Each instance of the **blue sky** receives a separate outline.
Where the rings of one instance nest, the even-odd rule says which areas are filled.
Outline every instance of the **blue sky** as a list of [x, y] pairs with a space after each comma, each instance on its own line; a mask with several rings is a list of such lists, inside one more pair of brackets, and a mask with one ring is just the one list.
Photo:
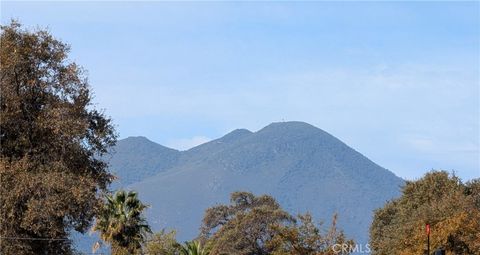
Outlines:
[[141, 135], [167, 146], [182, 149], [219, 137], [236, 128], [245, 128], [255, 131], [270, 123], [285, 120], [298, 120], [310, 123], [331, 133], [382, 166], [405, 178], [417, 178], [430, 169], [455, 170], [464, 180], [480, 176], [480, 101], [480, 51], [479, 47], [480, 23], [479, 2], [190, 2], [11, 2], [1, 1], [1, 20], [3, 24], [16, 17], [28, 28], [47, 27], [58, 38], [72, 45], [71, 59], [88, 69], [89, 80], [95, 93], [95, 103], [114, 119], [121, 137]]

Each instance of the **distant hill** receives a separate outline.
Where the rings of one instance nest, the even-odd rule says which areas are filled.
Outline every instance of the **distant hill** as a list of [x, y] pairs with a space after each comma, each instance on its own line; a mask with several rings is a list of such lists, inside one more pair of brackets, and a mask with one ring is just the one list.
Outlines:
[[179, 240], [193, 239], [197, 234], [205, 209], [219, 203], [226, 203], [231, 192], [239, 190], [251, 191], [257, 194], [269, 194], [275, 197], [286, 210], [293, 214], [311, 212], [316, 219], [330, 223], [333, 214], [338, 213], [340, 227], [344, 229], [347, 235], [364, 244], [368, 241], [368, 229], [372, 219], [373, 210], [382, 206], [386, 201], [398, 196], [400, 188], [404, 181], [389, 171], [379, 166], [335, 137], [322, 130], [303, 122], [283, 122], [271, 124], [257, 132], [253, 132], [243, 129], [235, 130], [220, 138], [182, 152], [167, 148], [152, 142], [143, 137], [132, 137], [119, 141], [111, 160], [111, 167], [120, 179], [116, 187], [121, 186], [138, 191], [142, 200], [151, 206], [147, 211], [147, 217], [154, 230], [165, 228], [177, 228]]
[[110, 171], [118, 178], [112, 185], [116, 187], [125, 186], [138, 182], [155, 175], [175, 165], [180, 155], [180, 152], [155, 143], [142, 136], [137, 137], [131, 137], [118, 141], [117, 144], [106, 158], [110, 165]]

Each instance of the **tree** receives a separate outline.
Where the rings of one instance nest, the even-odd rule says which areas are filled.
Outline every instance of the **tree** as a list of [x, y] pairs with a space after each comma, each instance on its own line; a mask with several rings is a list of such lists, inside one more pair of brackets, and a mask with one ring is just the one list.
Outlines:
[[428, 173], [422, 178], [416, 181], [408, 181], [403, 188], [401, 197], [389, 202], [382, 208], [375, 211], [374, 219], [370, 229], [370, 243], [374, 254], [423, 254], [426, 249], [426, 238], [425, 225], [429, 223], [431, 230], [431, 248], [437, 248], [441, 247], [454, 254], [480, 254], [480, 220], [479, 193], [479, 180], [474, 180], [466, 185], [462, 183], [459, 178], [444, 171], [433, 171]]
[[200, 242], [198, 241], [191, 241], [189, 242], [184, 242], [186, 243], [182, 246], [181, 247], [180, 251], [180, 255], [209, 255], [210, 253], [208, 248], [202, 246]]
[[274, 224], [288, 224], [294, 222], [294, 218], [280, 208], [279, 204], [271, 197], [266, 195], [257, 197], [250, 193], [246, 192], [234, 192], [231, 196], [231, 205], [220, 205], [207, 209], [201, 229], [201, 240], [210, 244], [212, 248], [211, 253], [213, 255], [221, 254], [240, 255], [256, 255], [269, 254], [270, 251], [266, 244], [274, 235], [272, 228]]
[[152, 255], [180, 255], [181, 246], [176, 240], [176, 231], [165, 232], [165, 229], [159, 232], [152, 235], [146, 243], [145, 248], [145, 254]]
[[[312, 255], [349, 254], [354, 242], [346, 238], [342, 231], [337, 229], [336, 224], [337, 215], [335, 215], [330, 229], [324, 234], [314, 223], [310, 214], [298, 215], [298, 219], [285, 212], [273, 198], [266, 195], [256, 196], [248, 192], [233, 192], [231, 196], [231, 205], [220, 205], [207, 209], [201, 229], [199, 240], [211, 248], [210, 255], [298, 255]], [[337, 251], [333, 249], [333, 245], [341, 245]], [[297, 225], [298, 220], [302, 223]]]
[[92, 106], [90, 88], [82, 68], [67, 59], [69, 46], [55, 39], [46, 30], [28, 31], [23, 29], [19, 23], [13, 21], [8, 26], [1, 26], [0, 73], [0, 212], [0, 254], [68, 254], [72, 252], [71, 242], [67, 239], [72, 230], [84, 232], [89, 228], [100, 200], [99, 194], [106, 189], [112, 178], [107, 169], [107, 164], [101, 160], [101, 156], [106, 153], [109, 147], [115, 144], [116, 136], [110, 119]]
[[177, 242], [175, 236], [175, 231], [166, 232], [163, 230], [150, 237], [145, 246], [145, 254], [150, 255], [209, 255], [210, 251], [209, 247], [203, 246], [200, 241], [196, 240], [186, 242], [182, 245]]
[[93, 229], [95, 231], [99, 231], [101, 239], [105, 242], [110, 243], [113, 255], [126, 255], [137, 254], [141, 252], [142, 245], [146, 238], [147, 233], [151, 233], [151, 230], [142, 214], [143, 210], [147, 208], [138, 198], [137, 193], [132, 191], [126, 192], [121, 190], [116, 192], [114, 196], [110, 195], [106, 195], [106, 200], [103, 208], [101, 208]]
[[298, 221], [302, 222], [300, 225], [290, 225], [284, 226], [280, 225], [276, 227], [276, 234], [268, 244], [272, 249], [271, 255], [341, 255], [350, 254], [354, 248], [354, 244], [353, 240], [348, 240], [342, 231], [337, 228], [337, 217], [336, 213], [333, 217], [332, 223], [328, 231], [323, 233], [320, 228], [323, 225], [316, 226], [311, 215], [308, 213], [303, 215], [298, 215]]

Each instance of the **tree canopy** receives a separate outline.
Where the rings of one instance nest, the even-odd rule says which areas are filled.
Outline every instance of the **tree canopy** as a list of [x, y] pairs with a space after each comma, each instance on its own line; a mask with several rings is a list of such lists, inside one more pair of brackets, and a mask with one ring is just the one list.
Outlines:
[[272, 248], [272, 255], [343, 255], [350, 254], [355, 248], [355, 244], [353, 240], [347, 238], [343, 232], [343, 231], [337, 228], [337, 217], [336, 213], [333, 217], [331, 226], [326, 231], [322, 229], [323, 223], [316, 225], [310, 213], [297, 216], [297, 224], [299, 220], [301, 224], [289, 225], [285, 226], [279, 225], [275, 227], [276, 233], [268, 245]]
[[433, 171], [428, 173], [422, 178], [416, 181], [408, 181], [402, 190], [402, 196], [389, 202], [382, 208], [376, 210], [373, 222], [370, 231], [370, 243], [374, 254], [424, 254], [426, 247], [426, 224], [430, 224], [431, 232], [431, 249], [443, 248], [454, 254], [480, 254], [480, 225], [479, 180], [474, 180], [465, 184], [457, 177], [444, 171]]
[[250, 193], [246, 192], [235, 192], [231, 194], [231, 205], [220, 205], [207, 209], [203, 221], [201, 229], [201, 238], [210, 242], [212, 246], [211, 255], [228, 254], [257, 255], [268, 254], [270, 251], [266, 244], [274, 235], [272, 227], [275, 224], [287, 224], [295, 222], [294, 218], [284, 211], [276, 201], [272, 197], [265, 195], [257, 197]]
[[68, 239], [69, 232], [73, 230], [84, 232], [89, 228], [100, 200], [99, 192], [105, 190], [112, 178], [107, 169], [107, 164], [100, 159], [116, 141], [116, 135], [111, 120], [93, 106], [91, 101], [92, 95], [85, 73], [82, 68], [75, 63], [68, 60], [69, 46], [53, 38], [48, 31], [42, 29], [31, 31], [22, 28], [19, 23], [13, 21], [9, 25], [1, 27], [0, 68], [0, 82], [1, 86], [0, 101], [0, 234], [4, 240], [0, 242], [0, 254], [68, 254], [72, 252], [71, 243]]
[[[310, 214], [300, 215], [296, 218], [282, 209], [275, 199], [268, 195], [256, 196], [248, 192], [233, 192], [231, 196], [231, 205], [220, 205], [207, 209], [202, 223], [200, 239], [211, 248], [211, 255], [223, 254], [236, 255], [265, 255], [269, 254], [282, 255], [290, 254], [313, 255], [333, 254], [332, 246], [336, 244], [352, 246], [354, 241], [346, 239], [342, 231], [336, 229], [336, 215], [329, 231], [324, 233], [314, 224]], [[346, 252], [338, 254], [347, 254], [351, 252]], [[296, 223], [300, 220], [301, 224]]]
[[149, 236], [144, 247], [145, 254], [154, 255], [179, 255], [181, 251], [182, 246], [177, 242], [176, 237], [176, 231], [173, 230], [168, 232], [163, 229], [160, 231]]
[[148, 234], [151, 230], [142, 214], [147, 207], [139, 200], [136, 192], [132, 191], [127, 192], [123, 190], [119, 190], [113, 195], [107, 195], [106, 200], [103, 206], [99, 211], [93, 230], [100, 232], [100, 236], [102, 240], [110, 244], [113, 255], [127, 255], [140, 254], [142, 251], [142, 246]]

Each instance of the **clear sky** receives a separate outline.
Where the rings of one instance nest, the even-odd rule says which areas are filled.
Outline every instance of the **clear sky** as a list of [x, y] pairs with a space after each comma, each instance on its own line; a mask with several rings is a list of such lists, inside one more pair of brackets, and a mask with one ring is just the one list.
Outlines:
[[29, 28], [48, 27], [54, 36], [72, 45], [71, 59], [87, 69], [91, 85], [95, 93], [95, 103], [114, 119], [121, 137], [141, 135], [161, 144], [182, 149], [219, 137], [236, 128], [245, 128], [255, 131], [270, 123], [285, 120], [305, 121], [329, 132], [382, 166], [405, 178], [417, 178], [430, 169], [455, 170], [464, 180], [480, 176], [479, 134], [480, 96], [480, 52], [479, 48], [480, 24], [479, 2], [234, 2], [11, 2], [1, 1], [1, 23], [5, 24], [14, 17]]

